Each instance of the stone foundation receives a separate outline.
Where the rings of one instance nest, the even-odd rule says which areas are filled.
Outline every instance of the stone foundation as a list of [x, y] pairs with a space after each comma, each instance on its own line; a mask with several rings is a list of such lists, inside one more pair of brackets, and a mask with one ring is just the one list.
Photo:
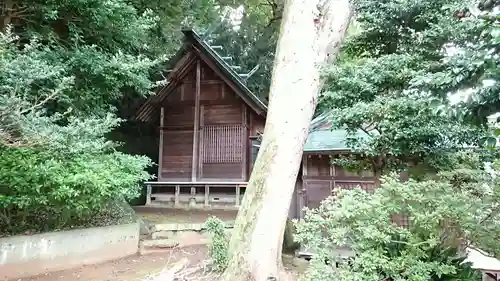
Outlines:
[[[179, 224], [172, 223], [174, 224], [159, 224], [153, 225], [150, 229], [151, 234], [149, 238], [140, 242], [139, 252], [142, 254], [147, 254], [156, 252], [166, 248], [195, 246], [200, 245], [207, 245], [210, 241], [210, 237], [205, 228], [203, 223]], [[228, 234], [232, 230], [234, 223], [232, 222], [225, 222]]]

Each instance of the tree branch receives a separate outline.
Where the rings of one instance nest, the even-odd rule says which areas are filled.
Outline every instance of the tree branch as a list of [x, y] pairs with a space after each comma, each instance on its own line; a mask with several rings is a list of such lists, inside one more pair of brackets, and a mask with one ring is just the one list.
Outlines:
[[263, 5], [267, 5], [271, 7], [271, 12], [272, 16], [267, 25], [266, 24], [266, 28], [268, 28], [274, 23], [281, 20], [282, 18], [283, 10], [284, 6], [284, 2], [279, 0], [267, 0], [265, 4]]
[[368, 131], [366, 127], [359, 127], [361, 130], [369, 136], [372, 137], [372, 134]]
[[54, 90], [54, 91], [44, 99], [41, 101], [26, 109], [21, 110], [19, 113], [21, 114], [25, 114], [33, 110], [42, 106], [48, 102], [48, 101], [53, 100], [55, 96], [60, 92], [56, 90]]

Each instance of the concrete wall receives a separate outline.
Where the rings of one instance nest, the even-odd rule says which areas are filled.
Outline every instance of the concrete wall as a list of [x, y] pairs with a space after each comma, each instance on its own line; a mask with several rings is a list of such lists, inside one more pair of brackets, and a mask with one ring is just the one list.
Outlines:
[[137, 253], [139, 240], [139, 223], [132, 223], [123, 225], [93, 228], [46, 233], [27, 236], [16, 236], [4, 238], [0, 238], [0, 280], [25, 277], [41, 274], [47, 272], [66, 269], [88, 264], [103, 262], [128, 256]]

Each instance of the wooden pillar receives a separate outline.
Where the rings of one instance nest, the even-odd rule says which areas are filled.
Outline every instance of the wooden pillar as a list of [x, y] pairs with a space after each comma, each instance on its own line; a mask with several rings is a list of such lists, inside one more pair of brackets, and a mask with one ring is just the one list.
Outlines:
[[198, 160], [198, 164], [197, 179], [203, 179], [203, 164], [204, 144], [204, 137], [203, 139], [204, 131], [204, 105], [200, 105], [200, 111], [199, 124], [200, 124], [198, 133], [199, 139]]
[[330, 195], [333, 191], [334, 187], [334, 174], [333, 165], [331, 163], [331, 159], [330, 155], [328, 155], [329, 171], [329, 181]]
[[303, 210], [306, 204], [307, 197], [306, 192], [307, 192], [306, 187], [306, 183], [303, 181], [300, 188], [297, 193], [298, 199], [298, 206], [299, 210], [298, 211], [299, 215], [299, 219], [302, 220], [304, 217], [304, 210]]
[[150, 184], [148, 184], [147, 187], [146, 205], [151, 205], [151, 198], [152, 192], [152, 188]]
[[159, 142], [159, 156], [158, 171], [158, 175], [157, 177], [160, 181], [162, 177], [161, 175], [163, 163], [163, 137], [164, 117], [164, 107], [161, 107], [160, 114], [160, 128], [159, 133], [160, 131]]
[[308, 159], [308, 155], [304, 154], [303, 158], [302, 159], [302, 175], [303, 177], [307, 176], [307, 171], [308, 173], [307, 167], [308, 169], [308, 162], [307, 164]]
[[179, 205], [180, 188], [180, 187], [181, 186], [177, 185], [175, 187], [174, 207], [178, 207]]
[[204, 193], [205, 198], [204, 205], [205, 207], [209, 207], [209, 194], [210, 186], [206, 185], [205, 186], [205, 195]]
[[302, 160], [302, 185], [298, 193], [299, 209], [299, 219], [303, 219], [304, 217], [304, 213], [303, 208], [306, 207], [307, 203], [307, 186], [306, 182], [307, 180], [306, 178], [308, 174], [308, 155], [304, 154]]
[[196, 204], [196, 188], [195, 186], [191, 186], [190, 193], [190, 206], [195, 206]]
[[201, 82], [201, 74], [200, 61], [198, 58], [196, 68], [196, 77], [195, 100], [194, 120], [193, 137], [193, 144], [192, 167], [192, 174], [191, 178], [193, 182], [197, 180], [199, 156], [199, 134], [200, 104]]
[[336, 171], [335, 167], [331, 162], [333, 157], [335, 157], [335, 155], [331, 155], [329, 156], [330, 166], [330, 178], [331, 176], [330, 184], [330, 188], [332, 192], [336, 187], [335, 179], [336, 177]]
[[235, 206], [238, 207], [240, 206], [240, 185], [236, 185], [236, 199]]
[[242, 142], [243, 140], [242, 151], [243, 157], [241, 175], [241, 179], [242, 181], [246, 181], [248, 180], [247, 173], [248, 163], [247, 158], [249, 142], [248, 134], [247, 119], [247, 106], [244, 104], [242, 104], [242, 117], [243, 135]]

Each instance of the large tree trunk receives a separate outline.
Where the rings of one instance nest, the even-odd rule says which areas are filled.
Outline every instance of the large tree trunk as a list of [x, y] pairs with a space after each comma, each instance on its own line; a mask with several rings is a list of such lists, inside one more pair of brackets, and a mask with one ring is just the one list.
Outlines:
[[299, 168], [304, 144], [308, 134], [309, 125], [316, 107], [318, 94], [322, 86], [321, 71], [326, 62], [332, 60], [338, 52], [350, 20], [351, 10], [349, 0], [287, 0], [285, 6], [274, 66], [270, 94], [270, 101], [262, 144], [235, 224], [235, 228], [229, 246], [229, 265], [223, 276], [223, 280], [229, 281], [248, 280], [262, 281], [273, 280], [283, 280], [287, 277], [282, 275], [281, 250], [284, 230]]

